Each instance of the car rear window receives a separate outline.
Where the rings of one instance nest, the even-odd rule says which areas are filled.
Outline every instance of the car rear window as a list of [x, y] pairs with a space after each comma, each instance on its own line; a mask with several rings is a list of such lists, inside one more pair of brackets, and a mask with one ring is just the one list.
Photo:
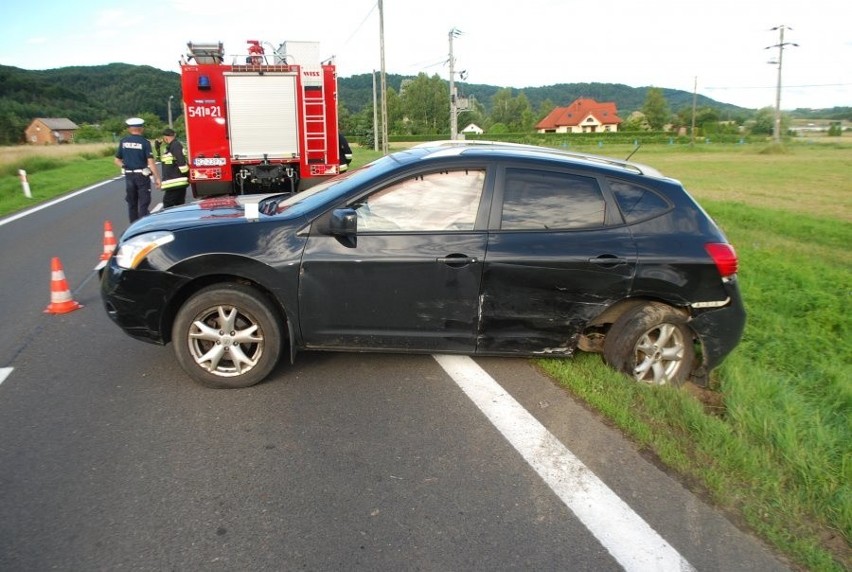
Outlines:
[[614, 195], [625, 221], [629, 224], [652, 218], [669, 210], [671, 206], [665, 199], [653, 191], [626, 181], [609, 179], [608, 184]]
[[501, 225], [502, 230], [563, 229], [590, 228], [603, 226], [605, 218], [605, 202], [597, 180], [593, 178], [565, 173], [526, 169], [517, 169], [509, 168], [506, 172]]

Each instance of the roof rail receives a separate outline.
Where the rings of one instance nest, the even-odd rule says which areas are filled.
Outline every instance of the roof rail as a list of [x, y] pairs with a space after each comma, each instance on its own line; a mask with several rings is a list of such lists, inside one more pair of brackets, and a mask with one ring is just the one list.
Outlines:
[[638, 163], [597, 155], [567, 151], [555, 148], [528, 144], [482, 140], [440, 140], [417, 144], [412, 148], [447, 147], [501, 147], [549, 154], [618, 167], [641, 174], [659, 177], [665, 177], [662, 173], [652, 167]]

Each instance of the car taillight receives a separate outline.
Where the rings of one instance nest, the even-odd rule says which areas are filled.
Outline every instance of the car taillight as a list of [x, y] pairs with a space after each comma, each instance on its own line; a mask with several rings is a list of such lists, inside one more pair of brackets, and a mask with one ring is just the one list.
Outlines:
[[738, 259], [735, 250], [730, 244], [724, 243], [706, 243], [704, 247], [716, 265], [722, 278], [727, 278], [737, 273], [738, 269]]

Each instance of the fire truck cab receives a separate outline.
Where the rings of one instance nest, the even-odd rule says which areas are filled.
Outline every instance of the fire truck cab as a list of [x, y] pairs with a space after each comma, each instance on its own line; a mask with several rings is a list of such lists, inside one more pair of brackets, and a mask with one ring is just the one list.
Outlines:
[[[337, 84], [336, 69], [333, 60], [320, 62], [318, 42], [284, 42], [276, 49], [264, 42], [249, 40], [246, 55], [225, 56], [222, 43], [188, 43], [188, 52], [181, 62], [182, 96], [186, 126], [190, 186], [195, 197], [276, 192], [297, 192], [303, 179], [334, 176], [340, 172], [337, 114]], [[271, 47], [268, 54], [263, 45]]]

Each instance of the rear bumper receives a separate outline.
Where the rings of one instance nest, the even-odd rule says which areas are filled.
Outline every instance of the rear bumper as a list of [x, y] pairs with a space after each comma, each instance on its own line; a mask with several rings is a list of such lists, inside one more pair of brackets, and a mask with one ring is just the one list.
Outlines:
[[702, 341], [704, 376], [716, 367], [731, 353], [741, 340], [746, 322], [746, 313], [736, 280], [726, 283], [726, 289], [731, 302], [725, 306], [717, 309], [705, 310], [693, 317], [690, 324]]

